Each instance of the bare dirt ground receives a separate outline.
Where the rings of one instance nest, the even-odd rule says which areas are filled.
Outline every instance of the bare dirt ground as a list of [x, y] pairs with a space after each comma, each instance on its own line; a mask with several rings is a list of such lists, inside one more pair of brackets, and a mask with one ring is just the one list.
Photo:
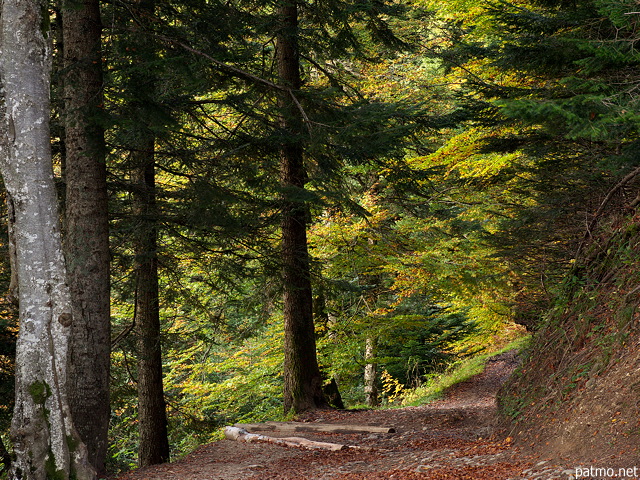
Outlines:
[[306, 422], [315, 422], [393, 427], [396, 433], [374, 434], [370, 433], [330, 434], [304, 433], [303, 437], [313, 440], [348, 444], [364, 448], [335, 452], [294, 448], [265, 443], [247, 443], [224, 440], [203, 446], [179, 461], [122, 474], [117, 480], [372, 480], [454, 479], [485, 480], [527, 479], [545, 480], [574, 478], [574, 465], [567, 461], [565, 465], [529, 455], [513, 445], [512, 441], [497, 429], [495, 397], [497, 390], [517, 365], [515, 353], [509, 352], [491, 360], [482, 374], [452, 388], [443, 399], [423, 406], [386, 410], [342, 411], [318, 411], [299, 420]]

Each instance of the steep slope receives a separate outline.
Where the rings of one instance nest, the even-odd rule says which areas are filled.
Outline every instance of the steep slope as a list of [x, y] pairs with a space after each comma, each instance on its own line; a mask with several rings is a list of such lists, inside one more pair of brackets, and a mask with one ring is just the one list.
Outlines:
[[600, 223], [597, 237], [591, 238], [563, 286], [555, 307], [547, 315], [536, 334], [521, 366], [503, 387], [499, 396], [500, 411], [510, 422], [509, 428], [519, 443], [532, 449], [539, 454], [573, 459], [579, 464], [628, 467], [637, 463], [640, 432], [640, 304], [640, 215], [619, 213]]

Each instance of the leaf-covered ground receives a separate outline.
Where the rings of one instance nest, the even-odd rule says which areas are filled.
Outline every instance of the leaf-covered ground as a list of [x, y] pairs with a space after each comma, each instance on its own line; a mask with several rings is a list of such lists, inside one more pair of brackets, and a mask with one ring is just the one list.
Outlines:
[[313, 422], [386, 426], [395, 428], [396, 433], [380, 434], [303, 434], [304, 438], [364, 447], [336, 452], [298, 449], [263, 443], [244, 443], [225, 440], [203, 446], [177, 462], [134, 471], [120, 476], [117, 480], [285, 480], [360, 480], [464, 479], [483, 480], [518, 479], [568, 479], [575, 473], [575, 465], [568, 460], [559, 463], [531, 456], [521, 450], [496, 427], [495, 395], [499, 387], [512, 371], [517, 362], [515, 354], [510, 352], [492, 359], [483, 373], [452, 388], [445, 398], [427, 405], [389, 410], [337, 411], [319, 411], [300, 420], [306, 422]]

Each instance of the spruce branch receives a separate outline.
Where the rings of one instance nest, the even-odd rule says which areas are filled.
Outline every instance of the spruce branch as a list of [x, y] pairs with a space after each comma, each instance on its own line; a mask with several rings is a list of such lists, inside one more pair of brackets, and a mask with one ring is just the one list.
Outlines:
[[259, 85], [265, 86], [271, 89], [289, 94], [305, 121], [310, 132], [310, 121], [304, 109], [295, 94], [293, 89], [280, 85], [253, 74], [247, 71], [216, 59], [205, 52], [194, 48], [182, 41], [159, 34], [154, 34], [155, 37], [166, 42], [179, 46], [189, 52], [207, 59], [215, 65], [235, 76]]

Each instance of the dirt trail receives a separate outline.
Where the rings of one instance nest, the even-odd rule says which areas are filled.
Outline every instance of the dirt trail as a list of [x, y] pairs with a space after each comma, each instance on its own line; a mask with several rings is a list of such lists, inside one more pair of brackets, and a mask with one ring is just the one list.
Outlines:
[[322, 411], [306, 417], [303, 421], [314, 422], [386, 426], [395, 428], [396, 433], [382, 434], [303, 434], [308, 439], [368, 447], [364, 449], [335, 452], [305, 450], [262, 443], [242, 443], [225, 440], [204, 446], [177, 462], [134, 471], [120, 476], [117, 480], [356, 480], [470, 479], [477, 480], [535, 479], [544, 480], [573, 478], [574, 469], [527, 457], [495, 430], [495, 396], [498, 389], [516, 366], [517, 360], [513, 351], [493, 358], [483, 373], [452, 388], [443, 399], [423, 406], [391, 410], [341, 411]]

